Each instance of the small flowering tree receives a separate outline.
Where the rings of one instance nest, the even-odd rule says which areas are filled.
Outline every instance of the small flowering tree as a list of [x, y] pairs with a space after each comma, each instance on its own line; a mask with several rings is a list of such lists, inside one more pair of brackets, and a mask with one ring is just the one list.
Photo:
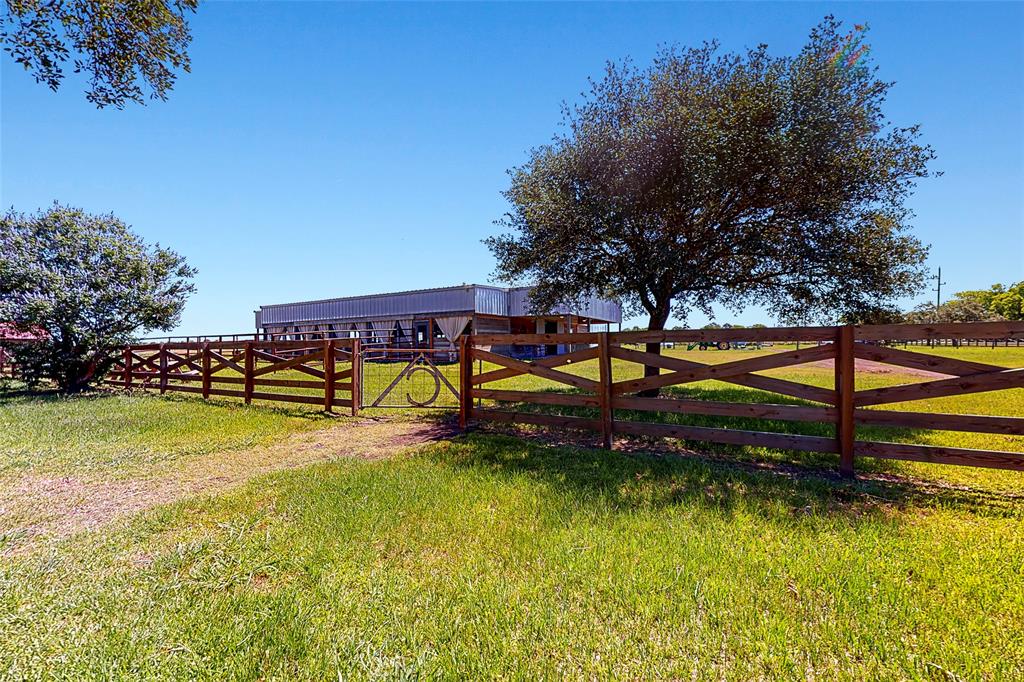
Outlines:
[[64, 391], [80, 391], [108, 371], [119, 349], [143, 330], [168, 330], [176, 324], [188, 296], [193, 292], [194, 269], [188, 266], [182, 256], [158, 245], [149, 246], [114, 215], [91, 215], [79, 209], [58, 205], [31, 215], [11, 211], [0, 218], [0, 322], [36, 336], [37, 342], [13, 345], [9, 348], [25, 380], [34, 385], [47, 378]]

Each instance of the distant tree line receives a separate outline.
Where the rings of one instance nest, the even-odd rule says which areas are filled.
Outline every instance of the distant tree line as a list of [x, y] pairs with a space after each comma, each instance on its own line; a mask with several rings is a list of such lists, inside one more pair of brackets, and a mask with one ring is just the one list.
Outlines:
[[[1010, 285], [994, 284], [989, 289], [960, 291], [954, 294], [951, 299], [936, 307], [935, 303], [922, 303], [906, 313], [894, 306], [882, 306], [853, 315], [843, 315], [839, 321], [843, 324], [880, 324], [903, 323], [913, 324], [1006, 321], [1024, 320], [1024, 280]], [[747, 325], [735, 323], [725, 323], [709, 322], [700, 328], [705, 330], [726, 329], [765, 328], [766, 324], [758, 323]], [[622, 331], [645, 331], [645, 327], [635, 326], [624, 327]], [[687, 328], [676, 324], [671, 330], [681, 330]]]
[[1024, 320], [1024, 280], [1007, 286], [996, 284], [985, 290], [970, 290], [958, 292], [948, 301], [937, 307], [933, 304], [921, 304], [905, 315], [904, 320], [910, 323], [949, 322], [971, 322], [1013, 320]]

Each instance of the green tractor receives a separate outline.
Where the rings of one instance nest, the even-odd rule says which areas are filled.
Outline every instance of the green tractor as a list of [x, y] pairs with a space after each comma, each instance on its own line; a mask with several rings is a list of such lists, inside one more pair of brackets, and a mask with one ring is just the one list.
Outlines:
[[[731, 346], [730, 342], [724, 341], [715, 342], [709, 341], [703, 341], [699, 342], [695, 342], [688, 344], [687, 349], [689, 352], [696, 348], [702, 351], [712, 348], [716, 348], [719, 350], [729, 350]], [[737, 348], [741, 346], [736, 343]]]
[[714, 348], [718, 350], [726, 351], [732, 349], [742, 349], [749, 348], [760, 349], [764, 344], [757, 342], [735, 341], [736, 342], [720, 341], [716, 342], [712, 341], [701, 341], [688, 344], [687, 348], [688, 352], [697, 349], [702, 351]]

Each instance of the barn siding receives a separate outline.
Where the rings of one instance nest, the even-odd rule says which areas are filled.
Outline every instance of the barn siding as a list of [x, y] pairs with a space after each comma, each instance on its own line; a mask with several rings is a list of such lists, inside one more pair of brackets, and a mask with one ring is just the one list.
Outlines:
[[[511, 333], [510, 317], [530, 316], [529, 287], [505, 288], [477, 285], [463, 286], [262, 306], [255, 313], [257, 329], [265, 332], [311, 330], [332, 325], [346, 337], [347, 326], [343, 329], [337, 325], [356, 323], [358, 330], [368, 330], [371, 322], [376, 329], [400, 319], [404, 321], [454, 315], [473, 315], [477, 324], [473, 327], [480, 333]], [[621, 308], [613, 302], [593, 299], [581, 303], [574, 315], [597, 318], [602, 321], [621, 322]], [[570, 311], [560, 306], [552, 314], [563, 315]]]

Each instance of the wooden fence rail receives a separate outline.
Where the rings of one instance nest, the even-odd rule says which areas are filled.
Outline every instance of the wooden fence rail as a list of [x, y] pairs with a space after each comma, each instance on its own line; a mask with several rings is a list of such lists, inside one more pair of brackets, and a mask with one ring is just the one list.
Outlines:
[[[329, 413], [340, 407], [356, 415], [360, 407], [359, 364], [360, 343], [358, 339], [334, 339], [323, 341], [258, 341], [186, 342], [134, 345], [126, 348], [105, 381], [109, 385], [124, 387], [199, 394], [204, 398], [215, 396], [242, 398], [247, 405], [253, 400], [320, 405]], [[280, 389], [303, 389], [302, 393], [286, 392]], [[287, 373], [287, 378], [281, 378], [280, 373]]]
[[[460, 339], [459, 410], [462, 428], [474, 420], [580, 428], [601, 433], [604, 446], [611, 447], [615, 434], [658, 437], [838, 454], [842, 475], [852, 476], [858, 456], [1024, 470], [1024, 453], [857, 439], [857, 426], [872, 426], [1024, 436], [1024, 418], [1012, 416], [949, 414], [878, 408], [889, 404], [1024, 387], [1024, 369], [909, 350], [907, 343], [967, 340], [994, 344], [1024, 340], [1024, 321], [968, 324], [853, 326], [553, 334], [495, 334], [464, 336]], [[316, 405], [330, 412], [343, 407], [355, 415], [360, 410], [362, 354], [370, 355], [358, 339], [252, 340], [237, 338], [215, 340], [135, 344], [125, 349], [106, 381], [109, 385], [212, 396]], [[646, 343], [724, 342], [799, 344], [719, 364], [639, 350]], [[831, 425], [833, 437], [622, 418], [652, 413], [772, 420]], [[790, 398], [790, 404], [735, 402], [653, 394], [663, 389], [710, 380], [776, 394]], [[916, 383], [857, 389], [857, 360], [932, 373]], [[835, 370], [829, 386], [817, 386], [761, 374], [767, 371], [810, 364]], [[529, 345], [562, 347], [566, 352], [526, 361], [496, 351]], [[561, 393], [492, 384], [516, 377], [530, 377], [560, 385]], [[577, 365], [595, 362], [596, 370], [581, 376]], [[573, 408], [574, 414], [553, 414], [560, 408]], [[626, 376], [614, 376], [626, 367], [635, 368]], [[551, 406], [555, 411], [537, 411], [534, 406]]]
[[[857, 425], [869, 425], [1019, 435], [1024, 435], [1024, 418], [865, 409], [869, 406], [1024, 387], [1024, 370], [892, 348], [886, 343], [958, 339], [1016, 341], [1024, 338], [1022, 321], [968, 324], [850, 326], [566, 334], [478, 335], [461, 339], [460, 420], [463, 429], [473, 420], [543, 425], [600, 431], [605, 447], [611, 446], [614, 433], [839, 454], [841, 474], [853, 477], [856, 457], [868, 457], [1024, 470], [1024, 453], [860, 440], [856, 438]], [[618, 419], [615, 412], [622, 410], [824, 423], [835, 426], [832, 437]], [[783, 350], [717, 364], [706, 364], [682, 358], [630, 349], [624, 346], [651, 343], [721, 342], [812, 342], [810, 347]], [[659, 389], [712, 379], [795, 398], [807, 405], [743, 403], [648, 396]], [[856, 361], [860, 359], [935, 373], [936, 378], [904, 385], [857, 390]], [[829, 389], [756, 373], [766, 370], [799, 366], [812, 362], [834, 366], [834, 385]], [[542, 345], [561, 344], [570, 351], [526, 362], [493, 352], [489, 346]], [[573, 392], [529, 391], [490, 387], [493, 382], [525, 375], [550, 380]], [[593, 417], [500, 409], [515, 404], [588, 408]], [[657, 369], [658, 373], [640, 372], [641, 378], [614, 379], [612, 360]], [[566, 366], [597, 359], [597, 381], [564, 370]], [[474, 374], [474, 366], [480, 361], [495, 366]], [[484, 399], [498, 405], [482, 406]]]

